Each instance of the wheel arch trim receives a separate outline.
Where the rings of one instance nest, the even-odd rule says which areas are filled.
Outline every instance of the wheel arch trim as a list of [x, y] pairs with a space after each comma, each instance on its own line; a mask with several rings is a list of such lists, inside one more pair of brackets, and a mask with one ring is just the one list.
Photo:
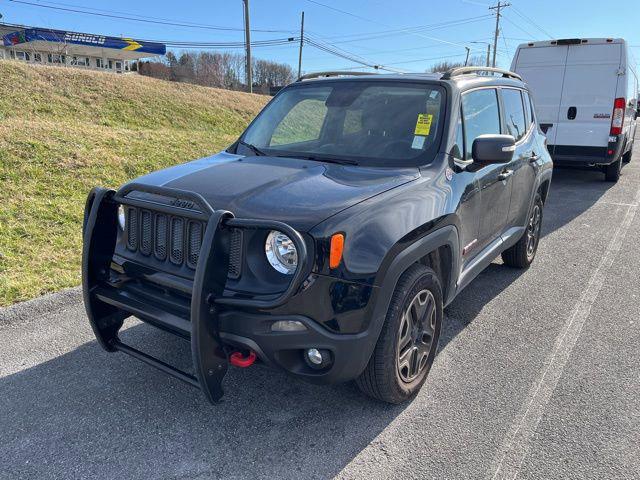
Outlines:
[[447, 293], [447, 298], [442, 299], [445, 307], [456, 295], [456, 282], [460, 269], [460, 252], [458, 230], [454, 225], [447, 225], [417, 240], [398, 253], [386, 269], [384, 276], [384, 280], [378, 289], [369, 327], [369, 333], [370, 341], [366, 358], [369, 359], [379, 338], [394, 291], [401, 276], [410, 266], [419, 261], [430, 253], [444, 246], [450, 248], [452, 262], [448, 285], [444, 289]]

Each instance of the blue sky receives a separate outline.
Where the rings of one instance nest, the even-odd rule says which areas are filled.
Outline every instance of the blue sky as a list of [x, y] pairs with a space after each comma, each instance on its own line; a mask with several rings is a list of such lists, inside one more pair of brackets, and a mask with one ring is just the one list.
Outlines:
[[[285, 38], [299, 34], [300, 12], [305, 11], [305, 31], [318, 42], [360, 58], [369, 63], [407, 71], [423, 71], [440, 59], [463, 60], [468, 45], [477, 56], [486, 54], [486, 43], [492, 40], [495, 18], [490, 16], [488, 5], [495, 3], [484, 0], [404, 0], [400, 1], [368, 0], [250, 0], [252, 29], [272, 31], [253, 32], [252, 41]], [[7, 0], [0, 0], [0, 11], [5, 22], [155, 40], [211, 42], [239, 42], [243, 40], [242, 0], [175, 1], [131, 0], [99, 0], [90, 2], [79, 0], [20, 0], [30, 4]], [[498, 64], [508, 68], [516, 46], [524, 41], [579, 37], [622, 37], [628, 40], [636, 57], [640, 57], [640, 0], [623, 0], [604, 2], [600, 0], [510, 0], [513, 6], [505, 10], [498, 47]], [[306, 45], [303, 54], [303, 71], [349, 68], [358, 68], [358, 64]], [[290, 44], [255, 48], [252, 53], [256, 57], [288, 63], [297, 68], [298, 45]], [[42, 7], [46, 5], [58, 8], [89, 10], [108, 15], [136, 16], [178, 23], [197, 24], [201, 27], [171, 26], [63, 11]], [[211, 27], [237, 28], [237, 30], [216, 30]]]

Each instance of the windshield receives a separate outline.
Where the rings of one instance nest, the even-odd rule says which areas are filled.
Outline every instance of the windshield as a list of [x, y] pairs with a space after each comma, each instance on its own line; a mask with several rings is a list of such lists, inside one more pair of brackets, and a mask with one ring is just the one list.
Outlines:
[[236, 153], [248, 155], [259, 155], [284, 156], [381, 166], [397, 166], [420, 165], [431, 162], [438, 148], [444, 101], [444, 89], [435, 84], [373, 81], [347, 81], [302, 84], [285, 89], [264, 109], [246, 131], [237, 147]]

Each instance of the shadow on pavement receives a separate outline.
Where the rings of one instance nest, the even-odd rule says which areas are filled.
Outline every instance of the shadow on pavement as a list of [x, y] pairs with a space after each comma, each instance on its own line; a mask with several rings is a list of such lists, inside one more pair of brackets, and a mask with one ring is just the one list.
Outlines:
[[594, 168], [569, 168], [555, 167], [549, 195], [545, 206], [544, 215], [543, 235], [547, 235], [557, 230], [593, 206], [615, 183], [604, 181], [604, 176], [602, 172]]
[[[603, 173], [596, 169], [556, 168], [554, 170], [550, 193], [544, 210], [543, 237], [552, 233], [561, 228], [589, 209], [615, 184], [603, 181]], [[475, 319], [484, 306], [517, 280], [526, 271], [507, 267], [498, 262], [494, 262], [488, 267], [462, 291], [445, 311], [447, 319], [445, 323], [440, 342], [440, 350], [444, 349], [450, 341]]]
[[[0, 380], [2, 418], [0, 422], [2, 478], [277, 478], [325, 478], [334, 476], [363, 449], [407, 407], [386, 405], [364, 398], [354, 385], [314, 386], [258, 365], [247, 370], [231, 369], [225, 380], [226, 395], [220, 405], [210, 406], [199, 391], [121, 354], [107, 354], [93, 341], [54, 359]], [[144, 345], [145, 350], [183, 368], [190, 365], [189, 343], [133, 321], [134, 325], [122, 332], [122, 340], [133, 345]]]

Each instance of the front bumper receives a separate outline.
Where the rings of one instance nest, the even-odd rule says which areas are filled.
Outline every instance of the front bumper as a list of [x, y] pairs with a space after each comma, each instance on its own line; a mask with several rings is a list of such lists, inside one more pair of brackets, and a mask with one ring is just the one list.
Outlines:
[[[372, 335], [368, 333], [340, 334], [332, 332], [308, 317], [290, 314], [283, 306], [299, 291], [310, 277], [310, 264], [304, 240], [296, 230], [281, 222], [235, 218], [230, 211], [214, 211], [200, 195], [166, 188], [131, 184], [117, 192], [96, 188], [90, 193], [85, 210], [82, 280], [85, 307], [96, 338], [105, 350], [127, 353], [202, 390], [209, 401], [214, 402], [223, 396], [222, 382], [228, 368], [230, 353], [235, 349], [254, 351], [263, 362], [314, 382], [331, 383], [351, 379], [358, 375], [365, 366], [372, 347]], [[153, 274], [131, 275], [115, 253], [118, 204], [140, 206], [140, 201], [127, 195], [134, 191], [185, 198], [197, 205], [199, 212], [193, 214], [206, 224], [193, 282], [183, 282], [180, 287], [151, 278]], [[293, 240], [298, 251], [299, 264], [286, 290], [280, 294], [258, 297], [231, 295], [225, 289], [229, 259], [229, 233], [232, 228], [255, 229], [276, 229], [284, 232]], [[132, 315], [156, 327], [189, 340], [191, 347], [194, 374], [181, 371], [121, 342], [118, 335], [124, 319]], [[325, 349], [331, 356], [331, 363], [318, 371], [303, 361], [302, 352], [309, 348]], [[276, 320], [298, 320], [307, 330], [292, 332], [273, 332], [271, 326]], [[177, 208], [164, 205], [163, 209], [169, 214]]]

